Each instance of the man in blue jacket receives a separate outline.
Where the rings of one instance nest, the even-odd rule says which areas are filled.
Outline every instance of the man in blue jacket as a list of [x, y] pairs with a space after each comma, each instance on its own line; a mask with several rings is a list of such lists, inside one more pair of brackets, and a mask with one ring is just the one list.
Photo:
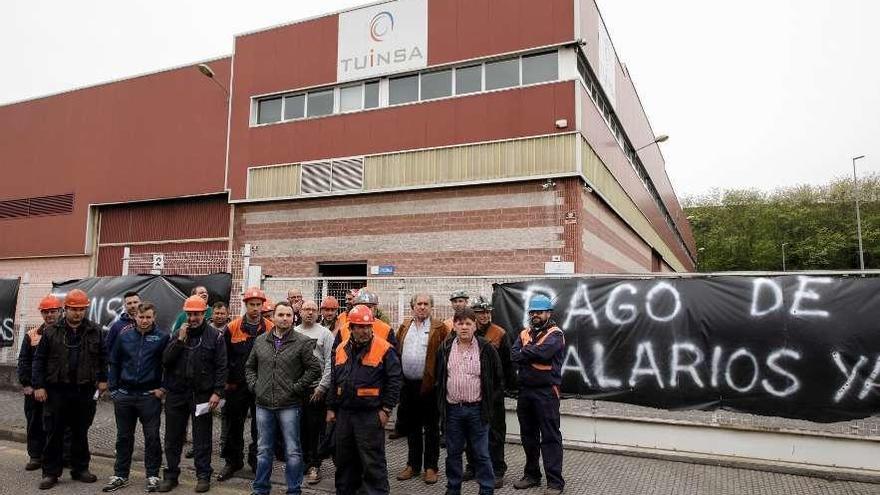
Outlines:
[[136, 317], [138, 313], [138, 308], [141, 302], [140, 296], [137, 292], [131, 291], [125, 293], [123, 297], [124, 311], [110, 327], [104, 339], [105, 351], [107, 353], [108, 359], [113, 349], [114, 342], [121, 332], [125, 329], [136, 325]]
[[113, 492], [128, 485], [137, 422], [140, 421], [143, 429], [145, 451], [144, 458], [146, 477], [145, 490], [150, 493], [159, 489], [159, 474], [162, 458], [160, 431], [162, 400], [164, 393], [162, 386], [162, 356], [170, 338], [155, 323], [155, 305], [149, 302], [143, 302], [137, 308], [136, 325], [127, 327], [116, 337], [110, 356], [109, 389], [114, 402], [115, 416], [117, 428], [116, 455], [114, 474], [104, 488], [103, 492]]
[[552, 304], [548, 296], [538, 295], [529, 300], [528, 311], [530, 326], [522, 331], [512, 344], [511, 359], [518, 371], [519, 391], [517, 409], [522, 444], [526, 457], [526, 461], [523, 478], [514, 484], [515, 489], [524, 489], [540, 485], [541, 475], [538, 459], [542, 456], [547, 485], [543, 495], [559, 495], [565, 487], [562, 472], [563, 453], [559, 406], [562, 365], [565, 351], [565, 339], [562, 331], [552, 319]]

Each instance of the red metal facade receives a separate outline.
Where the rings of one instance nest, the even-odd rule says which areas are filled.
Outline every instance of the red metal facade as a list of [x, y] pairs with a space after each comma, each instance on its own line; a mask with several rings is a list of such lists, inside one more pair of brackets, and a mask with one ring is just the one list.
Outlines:
[[121, 243], [229, 237], [230, 208], [225, 195], [203, 198], [187, 198], [168, 201], [101, 207], [99, 243]]
[[[84, 253], [86, 249], [87, 218], [90, 204], [131, 201], [223, 192], [227, 114], [224, 94], [192, 66], [181, 68], [0, 107], [0, 153], [6, 173], [0, 186], [0, 200], [71, 193], [76, 195], [72, 214], [47, 217], [0, 220], [0, 228], [15, 233], [0, 244], [0, 258]], [[229, 81], [230, 58], [209, 62], [219, 81]]]

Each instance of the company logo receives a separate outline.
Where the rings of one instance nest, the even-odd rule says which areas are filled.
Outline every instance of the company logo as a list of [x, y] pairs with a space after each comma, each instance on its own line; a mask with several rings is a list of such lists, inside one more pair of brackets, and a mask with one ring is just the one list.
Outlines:
[[386, 36], [392, 32], [394, 28], [394, 18], [392, 14], [386, 10], [375, 15], [370, 22], [370, 37], [377, 42], [382, 42]]

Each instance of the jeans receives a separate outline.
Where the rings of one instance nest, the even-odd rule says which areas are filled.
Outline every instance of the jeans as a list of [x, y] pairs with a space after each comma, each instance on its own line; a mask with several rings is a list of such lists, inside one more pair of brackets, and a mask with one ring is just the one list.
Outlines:
[[[489, 452], [493, 467], [494, 473], [496, 478], [502, 478], [505, 474], [508, 468], [505, 459], [506, 425], [506, 413], [503, 396], [491, 405], [493, 415], [489, 425]], [[474, 454], [469, 442], [465, 451], [467, 460], [466, 469], [473, 471], [473, 462]]]
[[197, 479], [209, 479], [213, 471], [211, 466], [213, 414], [210, 413], [195, 417], [195, 404], [207, 402], [212, 394], [211, 391], [193, 393], [195, 392], [169, 392], [165, 401], [165, 443], [166, 465], [163, 478], [177, 480], [180, 473], [179, 464], [187, 429], [188, 422], [192, 419], [192, 432], [195, 467]]
[[404, 379], [401, 395], [401, 414], [405, 415], [405, 425], [407, 430], [408, 452], [408, 464], [417, 474], [422, 468], [438, 470], [440, 444], [439, 433], [439, 416], [433, 391], [425, 395], [421, 393], [422, 380], [412, 380]]
[[47, 389], [48, 399], [43, 408], [44, 422], [47, 438], [42, 460], [43, 476], [60, 477], [62, 472], [62, 461], [65, 430], [69, 428], [71, 435], [71, 473], [81, 473], [89, 470], [90, 454], [88, 439], [88, 431], [95, 416], [96, 404], [93, 398], [95, 391], [95, 386], [61, 385], [50, 385]]
[[134, 436], [138, 419], [143, 429], [145, 452], [144, 458], [146, 477], [158, 477], [162, 459], [162, 451], [160, 437], [161, 411], [162, 401], [151, 394], [128, 394], [120, 391], [113, 394], [114, 407], [117, 430], [115, 472], [115, 476], [125, 478], [129, 477], [135, 440]]
[[253, 490], [256, 494], [263, 495], [269, 494], [271, 489], [271, 480], [276, 439], [279, 434], [283, 436], [286, 458], [285, 476], [287, 484], [287, 494], [300, 494], [303, 477], [303, 464], [300, 443], [300, 424], [302, 416], [302, 408], [297, 406], [288, 407], [283, 409], [269, 409], [256, 406], [256, 418], [258, 434], [258, 449], [255, 479], [252, 485]]
[[462, 467], [462, 456], [466, 443], [470, 444], [473, 454], [472, 461], [474, 465], [476, 478], [480, 486], [479, 493], [483, 495], [490, 495], [494, 493], [494, 486], [495, 478], [489, 454], [489, 446], [488, 441], [489, 425], [482, 421], [480, 403], [469, 405], [460, 405], [446, 404], [446, 429], [447, 455], [446, 465], [447, 493], [454, 494], [460, 494], [463, 476]]

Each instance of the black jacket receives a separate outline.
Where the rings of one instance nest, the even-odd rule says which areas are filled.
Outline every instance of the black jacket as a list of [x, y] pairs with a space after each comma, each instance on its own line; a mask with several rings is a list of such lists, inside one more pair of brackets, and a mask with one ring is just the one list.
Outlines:
[[354, 341], [350, 340], [344, 345], [339, 345], [334, 352], [334, 360], [331, 376], [331, 386], [326, 400], [328, 409], [334, 411], [341, 409], [352, 410], [376, 410], [383, 408], [390, 410], [398, 404], [402, 382], [401, 362], [392, 346], [381, 338], [373, 337], [370, 342], [362, 346], [355, 346]]
[[33, 359], [45, 325], [44, 324], [31, 330], [26, 333], [20, 347], [17, 366], [17, 373], [19, 382], [24, 388], [32, 385]]
[[90, 320], [84, 319], [77, 330], [80, 337], [78, 366], [75, 375], [75, 383], [71, 383], [68, 362], [70, 349], [69, 345], [72, 332], [65, 318], [61, 318], [55, 325], [45, 328], [33, 358], [32, 385], [35, 389], [44, 388], [48, 385], [91, 385], [107, 381], [107, 364], [101, 328]]
[[204, 321], [201, 326], [188, 329], [186, 341], [182, 343], [176, 336], [170, 341], [163, 354], [163, 364], [165, 371], [165, 388], [172, 392], [212, 392], [222, 397], [225, 387], [227, 376], [227, 358], [225, 341], [220, 333]]
[[245, 367], [245, 373], [248, 386], [255, 395], [256, 405], [270, 409], [278, 409], [294, 406], [302, 406], [308, 402], [307, 390], [310, 384], [320, 379], [323, 370], [317, 357], [314, 353], [317, 341], [291, 329], [284, 336], [280, 349], [276, 350], [274, 342], [274, 332], [268, 332], [260, 335], [255, 340]]
[[[474, 336], [479, 347], [481, 379], [481, 416], [484, 423], [488, 423], [492, 418], [493, 404], [497, 401], [504, 401], [504, 376], [502, 371], [501, 360], [495, 348], [484, 339]], [[442, 343], [437, 355], [435, 374], [436, 380], [435, 389], [440, 413], [441, 425], [445, 425], [447, 403], [448, 361], [455, 338], [449, 338]]]

